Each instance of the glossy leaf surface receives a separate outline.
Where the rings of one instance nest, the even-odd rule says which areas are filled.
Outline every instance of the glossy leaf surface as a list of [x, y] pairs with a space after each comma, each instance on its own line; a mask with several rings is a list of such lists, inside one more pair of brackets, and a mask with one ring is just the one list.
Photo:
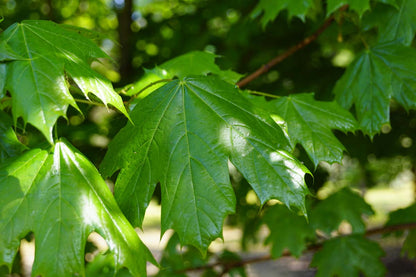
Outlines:
[[172, 228], [176, 231], [184, 244], [191, 244], [202, 250], [206, 249], [210, 242], [221, 235], [223, 220], [227, 214], [234, 212], [235, 206], [235, 196], [230, 183], [227, 164], [228, 158], [233, 163], [249, 182], [262, 203], [272, 198], [277, 198], [289, 206], [305, 212], [304, 198], [308, 191], [304, 182], [304, 175], [307, 170], [285, 150], [290, 150], [290, 146], [282, 131], [265, 112], [254, 107], [251, 103], [241, 96], [234, 86], [214, 76], [203, 76], [173, 81], [155, 91], [140, 101], [130, 115], [135, 125], [129, 124], [121, 130], [111, 143], [101, 168], [104, 175], [109, 176], [121, 168], [115, 187], [115, 196], [124, 213], [136, 225], [140, 225], [146, 208], [156, 185], [160, 180], [162, 193], [162, 231]]
[[315, 231], [307, 222], [304, 216], [298, 215], [289, 210], [285, 206], [276, 204], [266, 211], [266, 213], [263, 218], [269, 228], [270, 234], [264, 243], [272, 244], [271, 253], [274, 258], [280, 257], [285, 249], [288, 249], [294, 256], [299, 257], [306, 247], [307, 240], [313, 240], [315, 237]]
[[345, 132], [354, 131], [356, 127], [356, 122], [354, 118], [350, 113], [334, 102], [315, 101], [313, 94], [297, 94], [292, 96], [283, 97], [267, 102], [272, 114], [276, 114], [285, 121], [290, 140], [293, 145], [301, 144], [308, 154], [316, 167], [320, 161], [326, 161], [330, 163], [337, 162], [341, 162], [345, 148], [339, 141], [332, 132], [333, 128]]
[[105, 238], [117, 269], [127, 267], [136, 276], [146, 276], [146, 259], [150, 258], [148, 250], [142, 243], [134, 230], [119, 209], [106, 184], [92, 164], [75, 149], [63, 142], [57, 142], [52, 154], [39, 149], [32, 150], [13, 160], [9, 160], [0, 167], [0, 228], [2, 235], [0, 239], [0, 264], [11, 266], [19, 245], [22, 238], [32, 230], [36, 240], [36, 253], [32, 275], [37, 276], [63, 276], [84, 275], [84, 250], [87, 237], [91, 232], [96, 231]]
[[13, 51], [24, 59], [8, 62], [6, 66], [6, 89], [10, 91], [13, 99], [13, 114], [15, 121], [21, 116], [25, 122], [30, 123], [40, 130], [51, 143], [53, 141], [51, 131], [58, 117], [66, 117], [66, 111], [69, 105], [77, 108], [75, 101], [69, 92], [64, 73], [68, 73], [87, 97], [89, 93], [94, 93], [105, 105], [110, 104], [127, 115], [121, 97], [113, 91], [112, 84], [90, 68], [90, 63], [95, 59], [107, 56], [93, 42], [79, 34], [61, 27], [54, 23], [47, 21], [24, 21], [12, 25], [0, 35], [0, 43], [6, 42]]
[[313, 227], [322, 231], [328, 234], [337, 229], [343, 220], [347, 221], [351, 224], [353, 233], [363, 233], [365, 230], [365, 226], [361, 215], [372, 215], [374, 212], [371, 207], [364, 200], [360, 195], [352, 191], [348, 188], [344, 188], [331, 195], [316, 205], [310, 212], [310, 222]]
[[363, 272], [365, 276], [372, 277], [384, 276], [386, 270], [380, 259], [384, 254], [382, 248], [375, 242], [366, 239], [359, 235], [351, 235], [349, 236], [336, 238], [325, 242], [323, 248], [315, 254], [310, 266], [318, 268], [317, 277], [335, 276], [344, 277], [348, 277], [363, 276], [359, 274]]

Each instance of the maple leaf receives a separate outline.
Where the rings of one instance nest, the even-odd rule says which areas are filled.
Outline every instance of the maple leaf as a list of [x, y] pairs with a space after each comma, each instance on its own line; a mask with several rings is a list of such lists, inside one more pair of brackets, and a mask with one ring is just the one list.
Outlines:
[[327, 16], [328, 16], [341, 7], [345, 5], [349, 5], [349, 9], [354, 10], [357, 12], [360, 17], [364, 14], [363, 13], [370, 9], [370, 7], [369, 0], [328, 0], [327, 3]]
[[389, 42], [395, 40], [400, 40], [405, 46], [410, 46], [415, 36], [416, 28], [416, 2], [412, 0], [399, 0], [395, 1], [381, 1], [390, 5], [376, 5], [373, 11], [364, 18], [365, 28], [377, 27], [379, 32], [379, 42]]
[[289, 18], [295, 16], [299, 18], [303, 21], [305, 20], [305, 17], [309, 9], [313, 7], [314, 4], [312, 0], [303, 0], [299, 1], [285, 0], [260, 0], [250, 15], [254, 18], [258, 16], [263, 12], [261, 19], [262, 25], [264, 29], [268, 22], [273, 21], [278, 15], [281, 11], [287, 9], [289, 14]]
[[372, 48], [361, 53], [353, 63], [349, 66], [344, 74], [335, 86], [334, 91], [338, 102], [344, 107], [348, 109], [354, 104], [361, 129], [372, 137], [381, 129], [382, 125], [389, 122], [389, 110], [390, 98], [393, 97], [407, 109], [415, 108], [416, 92], [416, 81], [415, 74], [416, 50], [405, 46], [395, 41], [386, 43], [379, 44]]
[[384, 265], [379, 259], [385, 254], [381, 247], [375, 242], [366, 239], [360, 235], [349, 235], [351, 236], [340, 237], [329, 240], [324, 243], [323, 248], [314, 255], [311, 264], [312, 267], [317, 267], [318, 269], [316, 277], [327, 276], [352, 277], [357, 276], [361, 276], [360, 273], [364, 273], [365, 276], [384, 276], [386, 270]]
[[270, 233], [265, 242], [267, 244], [272, 244], [271, 254], [275, 259], [282, 255], [284, 249], [287, 248], [294, 256], [299, 257], [306, 247], [307, 240], [313, 240], [315, 237], [315, 231], [306, 221], [305, 217], [294, 213], [282, 205], [276, 204], [267, 210], [263, 218], [264, 222], [269, 226]]
[[13, 123], [11, 118], [4, 112], [0, 110], [0, 163], [7, 159], [7, 158], [17, 156], [22, 152], [28, 148], [22, 144], [18, 139], [13, 129], [12, 130]]
[[175, 77], [182, 78], [191, 75], [202, 75], [213, 74], [217, 75], [222, 79], [231, 83], [235, 83], [240, 79], [242, 75], [230, 70], [221, 70], [219, 66], [215, 62], [217, 55], [209, 52], [197, 51], [193, 51], [174, 58], [150, 70], [145, 69], [145, 75], [126, 90], [125, 95], [134, 95], [140, 92], [139, 98], [143, 98], [156, 89], [164, 85], [162, 83], [155, 84], [150, 87], [148, 85], [163, 79], [169, 79]]
[[200, 76], [169, 82], [140, 101], [130, 114], [135, 125], [129, 124], [119, 132], [111, 143], [100, 169], [106, 177], [121, 169], [115, 187], [115, 197], [126, 216], [136, 225], [140, 225], [146, 208], [153, 193], [156, 184], [160, 181], [162, 194], [162, 231], [172, 228], [176, 231], [184, 244], [191, 244], [203, 251], [213, 239], [220, 236], [224, 217], [235, 210], [235, 196], [230, 183], [227, 163], [228, 158], [250, 183], [262, 203], [272, 198], [277, 198], [287, 205], [305, 212], [304, 198], [308, 191], [304, 182], [304, 175], [307, 170], [285, 150], [291, 150], [288, 141], [282, 131], [264, 111], [257, 109], [239, 93], [235, 87], [215, 76]]
[[272, 114], [277, 115], [284, 120], [287, 127], [288, 135], [293, 146], [300, 143], [308, 154], [316, 167], [320, 161], [326, 161], [330, 163], [337, 162], [341, 162], [345, 148], [330, 130], [335, 129], [345, 132], [354, 131], [356, 127], [356, 122], [353, 116], [347, 111], [334, 102], [330, 102], [316, 101], [312, 93], [307, 94], [298, 94], [279, 98], [266, 103]]
[[328, 234], [337, 229], [343, 220], [348, 221], [351, 225], [354, 233], [361, 233], [365, 232], [365, 225], [362, 219], [362, 215], [372, 215], [374, 212], [371, 207], [364, 200], [360, 195], [345, 187], [317, 204], [310, 212], [310, 221], [312, 226], [316, 229], [318, 229]]
[[20, 243], [20, 239], [32, 231], [36, 239], [35, 250], [36, 254], [32, 272], [33, 276], [63, 276], [84, 275], [84, 250], [88, 234], [95, 231], [105, 238], [117, 269], [127, 266], [133, 275], [146, 276], [146, 260], [150, 258], [150, 254], [118, 207], [108, 187], [93, 165], [77, 151], [64, 142], [57, 142], [52, 154], [40, 149], [31, 150], [16, 158], [5, 162], [0, 168], [0, 230], [2, 234], [0, 238], [0, 265], [5, 264], [10, 268]]
[[58, 117], [66, 117], [66, 112], [69, 105], [77, 108], [75, 101], [69, 91], [65, 78], [65, 73], [71, 76], [87, 98], [89, 93], [96, 95], [105, 105], [110, 104], [127, 116], [127, 112], [119, 95], [115, 93], [110, 82], [91, 69], [90, 62], [96, 59], [108, 56], [90, 40], [75, 32], [48, 21], [29, 21], [13, 24], [0, 35], [0, 46], [6, 42], [13, 51], [22, 58], [6, 62], [6, 73], [5, 88], [11, 93], [13, 102], [12, 109], [15, 122], [21, 116], [25, 122], [30, 123], [41, 131], [49, 141], [53, 141], [51, 131]]

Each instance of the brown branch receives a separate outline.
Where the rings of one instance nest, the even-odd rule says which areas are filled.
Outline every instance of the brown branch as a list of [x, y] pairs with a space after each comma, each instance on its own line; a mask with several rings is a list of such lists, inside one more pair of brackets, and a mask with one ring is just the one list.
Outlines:
[[[237, 83], [237, 87], [241, 88], [245, 86], [252, 81], [270, 70], [270, 68], [280, 63], [293, 54], [299, 50], [310, 44], [310, 43], [314, 41], [333, 23], [335, 19], [335, 15], [332, 15], [324, 21], [320, 28], [311, 35], [307, 37], [297, 44], [288, 49], [287, 51], [277, 56], [251, 74], [246, 77]], [[338, 11], [345, 11], [348, 7], [348, 5], [343, 5]]]
[[[217, 267], [218, 266], [222, 266], [228, 271], [233, 268], [238, 268], [250, 264], [272, 260], [277, 258], [271, 256], [269, 253], [265, 255], [256, 257], [239, 261], [231, 262], [227, 263], [219, 262], [221, 261], [196, 267], [189, 268], [177, 271], [177, 273], [182, 273], [192, 271], [198, 271]], [[401, 224], [389, 226], [385, 226], [367, 230], [364, 236], [368, 237], [374, 235], [388, 233], [397, 231], [401, 231], [413, 229], [416, 229], [416, 223], [408, 223], [404, 224]], [[320, 250], [326, 240], [325, 241], [311, 245], [303, 253], [314, 252]], [[287, 257], [293, 255], [288, 251], [284, 251], [281, 257]], [[346, 236], [345, 234], [341, 236]]]

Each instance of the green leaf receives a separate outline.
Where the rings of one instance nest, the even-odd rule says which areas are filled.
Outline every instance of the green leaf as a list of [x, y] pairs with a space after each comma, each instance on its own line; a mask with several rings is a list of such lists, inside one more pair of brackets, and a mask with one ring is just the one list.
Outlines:
[[315, 231], [306, 221], [305, 217], [292, 212], [282, 205], [276, 204], [267, 210], [263, 218], [269, 229], [270, 233], [265, 242], [268, 244], [272, 244], [271, 253], [274, 258], [277, 258], [281, 256], [285, 248], [286, 248], [295, 256], [299, 258], [306, 246], [306, 241], [315, 239]]
[[4, 91], [6, 76], [6, 64], [0, 63], [0, 99], [2, 99], [6, 94], [5, 89]]
[[407, 109], [411, 109], [416, 107], [416, 49], [404, 46], [398, 42], [394, 41], [377, 45], [369, 50], [362, 53], [353, 64], [349, 66], [344, 74], [337, 83], [334, 89], [338, 102], [346, 108], [350, 108], [354, 103], [360, 125], [363, 131], [372, 137], [381, 129], [382, 125], [389, 122], [389, 109], [390, 97], [394, 98]]
[[287, 125], [288, 134], [293, 146], [300, 143], [304, 148], [316, 167], [320, 161], [326, 161], [330, 163], [337, 162], [341, 162], [345, 148], [330, 130], [335, 129], [345, 132], [354, 131], [357, 124], [353, 116], [347, 111], [334, 102], [315, 101], [313, 93], [308, 94], [304, 93], [283, 97], [270, 101], [268, 105], [272, 113], [277, 115], [283, 119]]
[[261, 21], [263, 28], [271, 21], [272, 21], [278, 16], [281, 11], [286, 9], [288, 10], [289, 18], [291, 18], [294, 16], [299, 18], [303, 21], [305, 21], [305, 17], [308, 11], [313, 5], [313, 0], [302, 0], [298, 1], [288, 0], [260, 0], [252, 12], [250, 17], [254, 18], [258, 16], [262, 13]]
[[4, 112], [0, 110], [0, 163], [7, 159], [7, 158], [17, 156], [28, 148], [22, 144], [18, 139], [13, 129], [12, 130], [13, 123], [11, 118]]
[[170, 82], [140, 101], [131, 114], [134, 125], [128, 123], [111, 142], [101, 168], [105, 176], [110, 176], [121, 168], [115, 187], [115, 197], [126, 216], [136, 225], [141, 225], [143, 215], [153, 193], [156, 183], [160, 181], [162, 193], [162, 231], [172, 228], [176, 231], [184, 244], [191, 244], [204, 251], [211, 241], [221, 235], [223, 221], [227, 214], [234, 212], [235, 206], [235, 196], [230, 183], [227, 163], [228, 158], [249, 182], [263, 203], [272, 198], [277, 198], [289, 206], [305, 212], [304, 198], [308, 191], [304, 182], [304, 175], [307, 170], [285, 150], [290, 150], [289, 143], [281, 130], [265, 112], [257, 109], [239, 93], [234, 86], [214, 76], [200, 76]]
[[334, 89], [334, 93], [338, 102], [345, 108], [349, 109], [354, 103], [360, 127], [364, 132], [372, 137], [381, 129], [382, 125], [389, 122], [389, 103], [392, 91], [391, 82], [392, 78], [390, 69], [371, 51], [365, 51], [359, 55], [355, 61], [349, 66], [343, 76], [338, 81]]
[[170, 79], [174, 77], [183, 78], [192, 75], [201, 75], [214, 74], [226, 81], [234, 84], [243, 76], [230, 70], [221, 70], [219, 66], [215, 62], [215, 58], [219, 56], [209, 52], [193, 51], [172, 59], [151, 70], [145, 69], [145, 74], [142, 78], [126, 91], [126, 95], [133, 95], [141, 91], [141, 95], [138, 97], [142, 98], [149, 94], [152, 91], [162, 86], [163, 84], [154, 85], [143, 91], [151, 83], [164, 79]]
[[13, 116], [15, 121], [21, 116], [25, 122], [30, 123], [40, 130], [51, 143], [53, 141], [51, 131], [58, 117], [66, 117], [66, 112], [69, 104], [77, 109], [75, 101], [69, 92], [65, 78], [65, 72], [70, 75], [87, 97], [89, 93], [94, 93], [105, 105], [110, 104], [127, 115], [121, 97], [115, 93], [110, 83], [90, 68], [90, 61], [102, 57], [108, 57], [93, 42], [78, 33], [65, 29], [54, 23], [47, 21], [23, 21], [22, 23], [12, 25], [0, 35], [0, 41], [6, 41], [14, 51], [25, 59], [8, 62], [7, 69], [6, 87], [11, 93], [13, 100]]
[[365, 225], [362, 218], [362, 214], [369, 215], [375, 214], [371, 207], [364, 200], [359, 194], [354, 192], [350, 188], [345, 187], [317, 204], [310, 212], [310, 222], [313, 227], [322, 231], [329, 235], [333, 230], [337, 230], [342, 221], [344, 220], [350, 223], [352, 228], [353, 233], [365, 233]]
[[354, 10], [357, 12], [360, 17], [364, 14], [363, 13], [370, 9], [370, 7], [369, 0], [328, 0], [327, 3], [327, 16], [328, 16], [341, 7], [345, 5], [349, 5], [349, 9]]
[[379, 31], [379, 42], [387, 42], [395, 40], [401, 40], [404, 45], [410, 46], [415, 36], [416, 28], [416, 2], [413, 0], [397, 0], [396, 3], [397, 3], [396, 7], [391, 5], [393, 3], [389, 3], [390, 5], [378, 5], [375, 8], [368, 16], [366, 21], [369, 26], [377, 27]]
[[19, 59], [23, 58], [21, 57], [15, 53], [12, 49], [7, 43], [6, 41], [0, 41], [0, 62], [5, 61], [9, 61]]
[[[389, 226], [403, 224], [416, 223], [416, 204], [411, 205], [411, 206], [391, 212], [389, 215], [389, 219], [386, 224], [386, 226]], [[416, 230], [411, 230], [407, 235], [402, 247], [402, 253], [407, 253], [409, 258], [416, 258]]]
[[150, 254], [139, 238], [118, 207], [108, 187], [93, 165], [77, 151], [63, 142], [58, 142], [55, 146], [52, 154], [39, 149], [35, 149], [27, 152], [12, 161], [8, 160], [0, 168], [0, 230], [2, 234], [0, 238], [0, 264], [6, 264], [10, 268], [22, 237], [33, 230], [36, 239], [35, 260], [32, 273], [35, 276], [63, 276], [84, 275], [84, 250], [87, 237], [91, 232], [95, 231], [105, 238], [117, 269], [127, 267], [135, 275], [146, 276], [146, 260]]
[[386, 270], [384, 265], [380, 260], [384, 253], [380, 246], [375, 242], [366, 239], [359, 235], [350, 235], [352, 236], [340, 237], [325, 242], [323, 248], [314, 255], [311, 264], [312, 267], [317, 267], [318, 269], [316, 277], [327, 276], [350, 277], [359, 276], [361, 272], [366, 276], [371, 277], [384, 276]]

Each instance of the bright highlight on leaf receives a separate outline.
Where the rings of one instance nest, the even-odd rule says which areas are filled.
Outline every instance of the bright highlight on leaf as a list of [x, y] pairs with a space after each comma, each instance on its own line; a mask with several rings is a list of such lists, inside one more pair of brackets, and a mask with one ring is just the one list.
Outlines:
[[342, 221], [344, 220], [351, 224], [353, 233], [365, 233], [365, 225], [363, 221], [362, 215], [370, 215], [375, 214], [371, 207], [371, 206], [367, 204], [361, 196], [350, 189], [346, 187], [331, 195], [327, 198], [317, 204], [310, 212], [310, 222], [313, 227], [329, 234], [333, 231], [337, 230]]
[[6, 77], [5, 88], [10, 91], [13, 101], [13, 114], [15, 122], [21, 116], [25, 122], [30, 123], [40, 130], [51, 143], [53, 141], [51, 131], [58, 117], [66, 117], [66, 112], [69, 105], [78, 108], [68, 89], [65, 73], [71, 77], [83, 92], [88, 99], [88, 93], [94, 93], [105, 105], [110, 104], [126, 115], [126, 111], [120, 96], [114, 92], [111, 83], [90, 68], [90, 63], [95, 59], [108, 56], [96, 46], [93, 42], [79, 34], [48, 21], [24, 21], [12, 25], [0, 35], [0, 47], [6, 43], [21, 59], [11, 61], [6, 64]]
[[267, 105], [272, 114], [276, 114], [282, 118], [287, 125], [287, 129], [289, 137], [293, 146], [300, 143], [304, 148], [316, 167], [320, 161], [325, 161], [331, 163], [336, 162], [341, 163], [343, 155], [344, 147], [331, 131], [334, 129], [346, 132], [354, 131], [356, 128], [356, 122], [353, 116], [347, 111], [334, 102], [315, 101], [313, 94], [297, 94], [292, 96], [283, 97], [270, 101]]
[[227, 163], [228, 158], [250, 183], [262, 203], [272, 198], [277, 198], [287, 205], [305, 213], [304, 198], [308, 191], [304, 181], [304, 175], [308, 170], [289, 154], [290, 146], [283, 132], [265, 112], [257, 109], [239, 93], [234, 86], [214, 76], [202, 76], [169, 82], [140, 101], [130, 115], [135, 125], [129, 124], [123, 128], [110, 144], [101, 168], [104, 175], [109, 176], [121, 168], [115, 187], [115, 196], [122, 210], [133, 223], [140, 226], [145, 211], [156, 185], [160, 180], [162, 195], [162, 231], [172, 228], [178, 233], [182, 243], [194, 245], [204, 252], [212, 240], [220, 236], [224, 218], [235, 210], [235, 196], [230, 183]]
[[32, 230], [35, 237], [36, 253], [32, 276], [65, 276], [84, 275], [84, 250], [87, 237], [91, 232], [96, 231], [106, 240], [116, 268], [127, 267], [134, 276], [146, 276], [146, 260], [152, 257], [118, 207], [108, 187], [95, 168], [87, 159], [65, 142], [57, 142], [52, 154], [39, 149], [28, 151], [18, 158], [6, 161], [0, 168], [0, 245], [0, 265], [5, 264], [10, 269], [22, 238]]
[[369, 50], [362, 53], [347, 69], [343, 76], [337, 83], [334, 89], [334, 92], [339, 103], [344, 107], [348, 109], [354, 104], [361, 129], [371, 137], [378, 133], [383, 125], [389, 122], [389, 113], [390, 97], [394, 98], [407, 109], [415, 108], [416, 92], [416, 49], [404, 46], [398, 42], [394, 41], [377, 45]]
[[376, 277], [385, 275], [386, 270], [384, 264], [380, 261], [380, 257], [384, 256], [384, 252], [381, 248], [378, 243], [366, 239], [359, 235], [352, 235], [344, 237], [339, 237], [325, 242], [323, 248], [315, 254], [310, 266], [318, 268], [317, 277], [335, 276], [344, 277], [359, 277], [361, 272], [366, 276]]

